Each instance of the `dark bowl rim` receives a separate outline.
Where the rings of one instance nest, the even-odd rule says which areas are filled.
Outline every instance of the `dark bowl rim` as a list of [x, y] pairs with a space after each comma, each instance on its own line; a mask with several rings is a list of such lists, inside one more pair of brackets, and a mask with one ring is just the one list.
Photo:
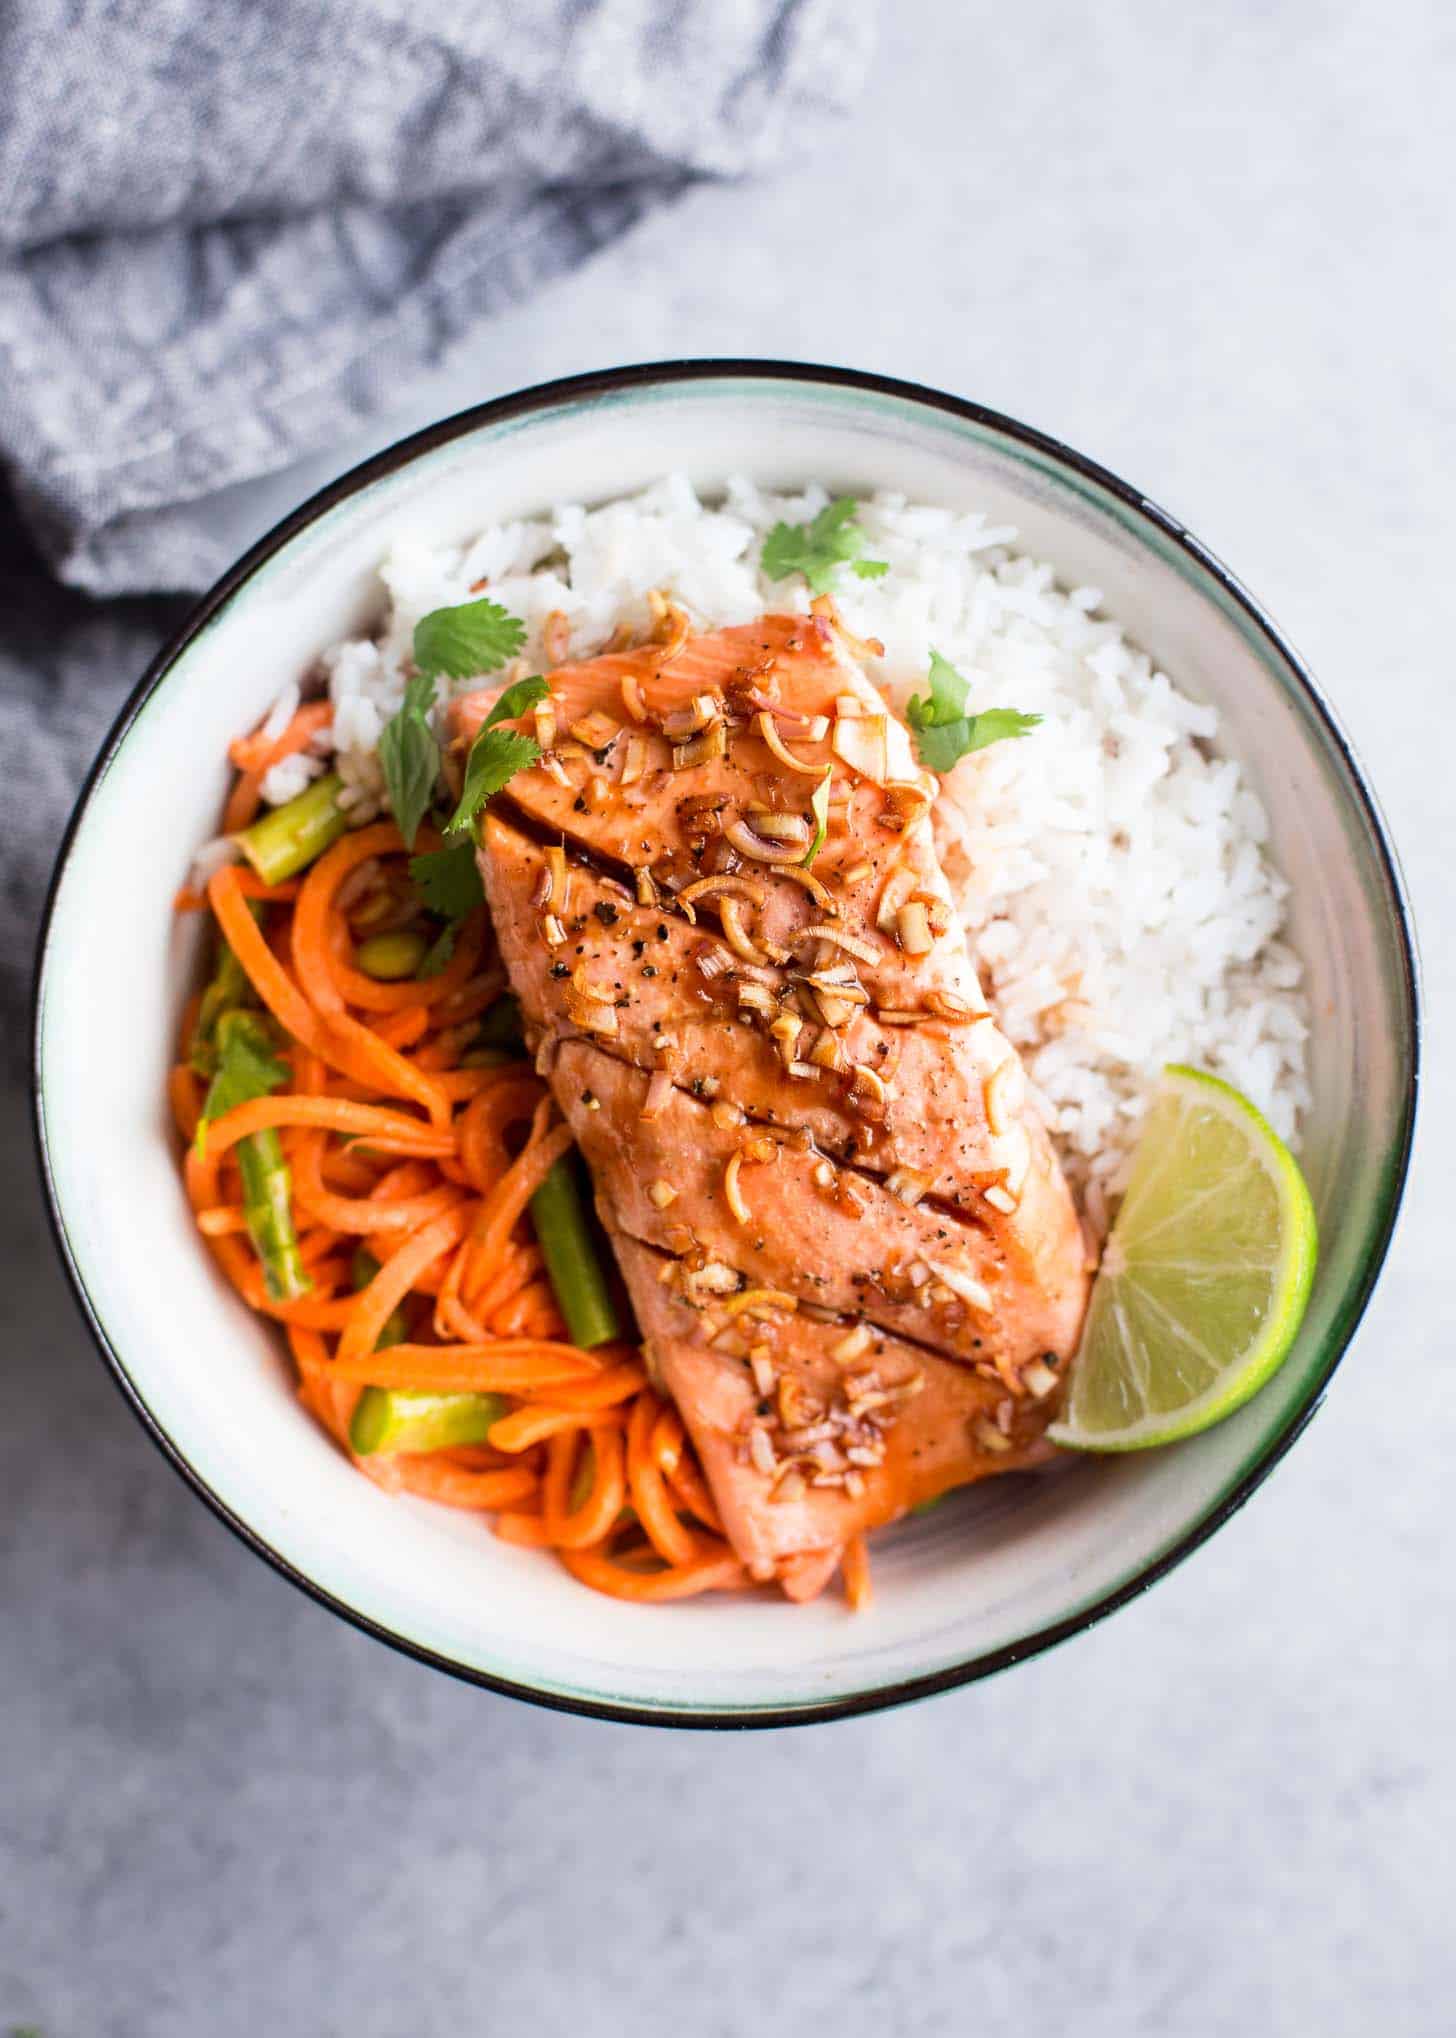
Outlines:
[[[1197, 1550], [1248, 1501], [1308, 1426], [1353, 1338], [1384, 1265], [1408, 1178], [1420, 1084], [1423, 1028], [1419, 964], [1412, 910], [1387, 824], [1353, 748], [1303, 659], [1249, 591], [1181, 522], [1107, 468], [1040, 430], [984, 405], [921, 384], [868, 371], [768, 358], [709, 357], [634, 364], [555, 379], [476, 404], [409, 435], [346, 471], [276, 523], [205, 593], [147, 667], [110, 729], [83, 783], [61, 842], [39, 925], [31, 997], [32, 1129], [50, 1229], [79, 1308], [120, 1394], [166, 1459], [226, 1527], [300, 1591], [349, 1624], [407, 1656], [476, 1687], [561, 1712], [618, 1723], [723, 1731], [808, 1725], [880, 1711], [968, 1685], [1033, 1657], [1098, 1623], [1147, 1590]], [[621, 1704], [527, 1685], [466, 1665], [397, 1633], [330, 1593], [270, 1545], [210, 1487], [154, 1416], [103, 1326], [69, 1246], [48, 1148], [41, 1080], [41, 1015], [52, 918], [70, 854], [95, 791], [139, 713], [182, 655], [240, 588], [307, 527], [363, 489], [429, 452], [473, 431], [569, 403], [642, 389], [722, 380], [782, 381], [896, 398], [987, 429], [1049, 457], [1113, 496], [1193, 560], [1268, 640], [1295, 678], [1340, 759], [1378, 851], [1386, 906], [1400, 939], [1408, 1071], [1397, 1166], [1379, 1236], [1344, 1313], [1343, 1326], [1303, 1399], [1221, 1498], [1165, 1551], [1094, 1603], [1013, 1643], [934, 1672], [819, 1702], [745, 1710]]]

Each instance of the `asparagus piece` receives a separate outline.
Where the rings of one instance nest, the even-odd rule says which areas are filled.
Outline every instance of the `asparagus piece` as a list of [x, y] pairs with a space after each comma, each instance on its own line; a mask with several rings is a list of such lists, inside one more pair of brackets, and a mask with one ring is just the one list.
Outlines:
[[421, 933], [409, 928], [373, 935], [360, 943], [355, 952], [355, 962], [360, 971], [378, 980], [395, 981], [414, 977], [425, 957], [428, 944]]
[[249, 1235], [262, 1265], [267, 1292], [274, 1301], [287, 1302], [307, 1293], [312, 1284], [301, 1260], [291, 1204], [291, 1175], [277, 1131], [269, 1128], [240, 1140], [235, 1148], [243, 1190], [243, 1206]]
[[[196, 1074], [209, 1078], [217, 1071], [217, 1032], [220, 1021], [228, 1011], [250, 1005], [254, 1002], [251, 986], [231, 946], [220, 934], [213, 974], [203, 991], [188, 1048], [188, 1059]], [[254, 917], [258, 917], [258, 906], [249, 904]]]
[[[239, 1059], [246, 1069], [248, 1052], [266, 1068], [275, 1044], [265, 1018], [239, 1000], [252, 992], [229, 945], [221, 941], [214, 975], [205, 990], [190, 1048], [191, 1065], [212, 1078], [205, 1109], [213, 1116], [250, 1096], [266, 1094], [270, 1081], [239, 1083]], [[248, 1232], [263, 1269], [266, 1290], [273, 1301], [291, 1301], [308, 1292], [313, 1285], [301, 1262], [291, 1204], [291, 1175], [277, 1130], [267, 1129], [240, 1139], [235, 1148], [243, 1190], [243, 1209]], [[236, 1002], [225, 1002], [239, 985]]]
[[360, 1395], [350, 1424], [350, 1444], [359, 1456], [385, 1452], [423, 1452], [486, 1441], [490, 1427], [508, 1412], [511, 1404], [503, 1395], [489, 1393], [434, 1394], [369, 1387]]
[[550, 1281], [573, 1342], [586, 1350], [621, 1336], [619, 1320], [608, 1286], [585, 1201], [579, 1188], [574, 1155], [568, 1153], [556, 1162], [529, 1203], [531, 1217], [545, 1260]]
[[[374, 1350], [382, 1350], [407, 1341], [409, 1334], [409, 1322], [402, 1308], [397, 1306], [388, 1318], [375, 1343]], [[366, 1286], [378, 1272], [380, 1263], [367, 1248], [360, 1246], [355, 1251], [351, 1264], [351, 1277], [356, 1291]]]
[[312, 782], [303, 792], [282, 806], [270, 811], [233, 838], [259, 877], [268, 885], [279, 883], [303, 870], [348, 829], [348, 815], [336, 803], [343, 782], [337, 773], [330, 773]]

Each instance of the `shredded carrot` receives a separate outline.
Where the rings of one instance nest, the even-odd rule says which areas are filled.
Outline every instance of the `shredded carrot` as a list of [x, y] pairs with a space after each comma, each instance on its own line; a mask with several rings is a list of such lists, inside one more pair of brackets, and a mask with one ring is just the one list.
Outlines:
[[491, 1340], [479, 1345], [422, 1345], [402, 1343], [377, 1351], [370, 1348], [336, 1356], [331, 1365], [335, 1376], [352, 1382], [419, 1392], [496, 1392], [527, 1396], [574, 1384], [591, 1372], [591, 1359], [572, 1348], [515, 1340]]
[[[636, 1346], [620, 1343], [587, 1353], [570, 1344], [526, 1215], [531, 1198], [572, 1141], [542, 1081], [525, 1061], [480, 1067], [470, 1058], [478, 1021], [506, 983], [483, 910], [461, 927], [453, 954], [437, 977], [381, 983], [356, 968], [345, 881], [368, 861], [406, 856], [395, 824], [383, 820], [345, 833], [301, 879], [270, 887], [238, 864], [213, 872], [204, 893], [179, 892], [179, 912], [209, 907], [259, 1001], [279, 1027], [289, 1083], [218, 1117], [195, 1142], [206, 1085], [186, 1060], [199, 1003], [190, 1001], [166, 1091], [183, 1149], [183, 1174], [200, 1235], [228, 1280], [253, 1310], [283, 1327], [297, 1375], [300, 1404], [380, 1489], [490, 1515], [502, 1541], [554, 1554], [582, 1585], [627, 1602], [659, 1603], [753, 1583], [729, 1546], [695, 1448], [677, 1412], [653, 1392]], [[353, 1455], [349, 1429], [359, 1397], [367, 1387], [412, 1394], [490, 1393], [508, 1403], [483, 1444], [416, 1453]], [[271, 1129], [283, 1143], [301, 1263], [313, 1285], [293, 1302], [272, 1301], [248, 1229], [236, 1143]], [[232, 746], [238, 777], [224, 824], [237, 829], [257, 810], [262, 775], [328, 723], [327, 704], [308, 703], [271, 744], [257, 732]], [[851, 1605], [869, 1602], [864, 1539], [847, 1544], [840, 1568]], [[398, 1311], [406, 1323], [405, 1341], [378, 1346]], [[361, 1241], [375, 1270], [356, 1288]], [[439, 846], [423, 827], [416, 850]]]
[[621, 1599], [642, 1602], [667, 1602], [708, 1591], [744, 1589], [750, 1582], [743, 1566], [724, 1543], [697, 1555], [686, 1565], [650, 1571], [631, 1569], [613, 1560], [598, 1548], [582, 1549], [560, 1548], [561, 1562], [581, 1581], [601, 1593]]
[[202, 1108], [203, 1096], [200, 1080], [192, 1069], [184, 1064], [177, 1064], [168, 1073], [168, 1095], [175, 1123], [185, 1145], [190, 1147], [195, 1136]]
[[548, 1442], [542, 1508], [552, 1543], [560, 1551], [583, 1551], [603, 1541], [612, 1531], [626, 1496], [624, 1456], [620, 1433], [614, 1426], [600, 1425], [587, 1433], [591, 1487], [575, 1509], [570, 1508], [571, 1493], [581, 1440], [575, 1435], [557, 1435]]
[[490, 1510], [514, 1505], [534, 1494], [538, 1484], [535, 1473], [525, 1469], [473, 1471], [439, 1460], [439, 1454], [404, 1458], [399, 1465], [400, 1484], [407, 1490], [458, 1508]]
[[235, 739], [229, 747], [229, 759], [241, 773], [262, 775], [276, 763], [306, 747], [316, 733], [330, 726], [333, 712], [331, 701], [321, 700], [301, 704], [281, 733], [271, 738], [265, 735], [261, 727], [250, 736]]
[[670, 1565], [685, 1566], [692, 1563], [698, 1551], [698, 1538], [680, 1520], [660, 1468], [650, 1451], [652, 1432], [662, 1409], [650, 1388], [639, 1395], [633, 1405], [627, 1436], [628, 1479], [632, 1502], [641, 1525], [660, 1556]]
[[532, 1405], [517, 1409], [492, 1426], [489, 1440], [499, 1450], [509, 1453], [526, 1450], [556, 1435], [586, 1428], [615, 1427], [625, 1419], [620, 1415], [587, 1410], [576, 1411], [555, 1407]]

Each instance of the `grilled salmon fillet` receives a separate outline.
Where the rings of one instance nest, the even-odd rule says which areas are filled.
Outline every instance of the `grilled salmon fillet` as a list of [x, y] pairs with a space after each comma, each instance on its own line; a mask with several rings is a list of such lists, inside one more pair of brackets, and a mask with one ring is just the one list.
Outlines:
[[[936, 852], [928, 814], [934, 787], [826, 603], [822, 610], [611, 653], [552, 672], [549, 697], [519, 724], [544, 750], [487, 813], [478, 855], [498, 940], [534, 1046], [588, 1163], [654, 1367], [690, 1429], [731, 1540], [751, 1571], [802, 1597], [831, 1573], [846, 1538], [949, 1486], [1035, 1460], [1080, 1326], [1088, 1278], [1081, 1227], [1015, 1053], [987, 1010]], [[463, 751], [495, 698], [492, 690], [456, 702], [454, 739]]]

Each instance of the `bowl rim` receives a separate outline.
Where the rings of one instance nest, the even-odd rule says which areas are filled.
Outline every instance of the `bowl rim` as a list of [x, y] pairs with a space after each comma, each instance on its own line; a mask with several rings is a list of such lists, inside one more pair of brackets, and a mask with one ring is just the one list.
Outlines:
[[[1169, 512], [1100, 463], [1033, 426], [976, 402], [919, 383], [864, 370], [769, 358], [704, 357], [632, 364], [548, 380], [465, 408], [394, 442], [338, 476], [273, 525], [202, 595], [146, 668], [112, 724], [82, 784], [58, 850], [39, 924], [30, 1001], [31, 1127], [50, 1231], [83, 1319], [120, 1395], [168, 1462], [231, 1533], [317, 1604], [409, 1658], [477, 1687], [556, 1711], [620, 1723], [722, 1731], [807, 1725], [880, 1711], [971, 1684], [1041, 1653], [1096, 1624], [1149, 1589], [1199, 1548], [1248, 1501], [1307, 1428], [1356, 1333], [1385, 1262], [1408, 1180], [1420, 1087], [1423, 1033], [1421, 974], [1411, 903], [1388, 825], [1348, 736], [1305, 662], [1273, 620], [1224, 563]], [[443, 445], [481, 429], [585, 399], [727, 380], [798, 383], [906, 401], [991, 431], [1047, 457], [1111, 495], [1211, 577], [1285, 663], [1337, 753], [1377, 851], [1384, 904], [1400, 946], [1404, 1011], [1402, 1121], [1395, 1166], [1387, 1172], [1384, 1211], [1360, 1276], [1304, 1396], [1220, 1496], [1166, 1548], [1097, 1600], [1017, 1641], [915, 1677], [876, 1682], [829, 1700], [760, 1708], [688, 1710], [672, 1704], [631, 1705], [547, 1689], [471, 1666], [411, 1639], [325, 1589], [255, 1530], [202, 1476], [156, 1418], [91, 1301], [83, 1271], [70, 1249], [49, 1150], [43, 1089], [41, 1022], [53, 917], [72, 849], [98, 787], [144, 705], [236, 592], [307, 527], [357, 493]]]

